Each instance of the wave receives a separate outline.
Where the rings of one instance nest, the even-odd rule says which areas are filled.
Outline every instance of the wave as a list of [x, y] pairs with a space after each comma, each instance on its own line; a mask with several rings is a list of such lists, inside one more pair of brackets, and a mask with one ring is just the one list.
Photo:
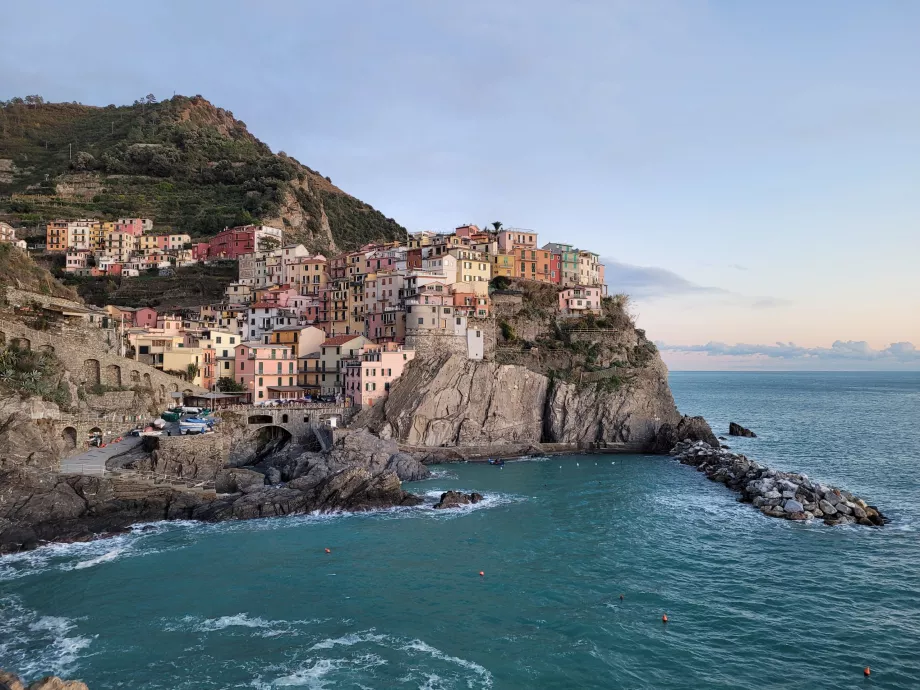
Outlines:
[[251, 617], [246, 612], [214, 618], [201, 618], [193, 616], [186, 616], [176, 621], [165, 621], [163, 630], [170, 632], [183, 632], [210, 633], [231, 630], [237, 628], [254, 631], [253, 635], [269, 638], [287, 635], [300, 635], [302, 627], [326, 622], [322, 619], [285, 621], [287, 620], [269, 620], [257, 616]]
[[16, 669], [20, 676], [29, 680], [50, 674], [66, 677], [72, 675], [76, 669], [82, 652], [90, 646], [95, 638], [73, 634], [77, 623], [67, 618], [56, 616], [43, 616], [24, 607], [17, 596], [0, 597], [0, 617], [3, 621], [3, 634], [0, 638], [0, 659], [5, 667]]

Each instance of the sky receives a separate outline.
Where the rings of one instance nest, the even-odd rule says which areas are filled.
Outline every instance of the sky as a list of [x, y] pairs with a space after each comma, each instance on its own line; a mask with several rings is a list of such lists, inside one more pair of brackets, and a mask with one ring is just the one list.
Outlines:
[[30, 2], [4, 8], [4, 50], [0, 52], [0, 99], [36, 93], [51, 101], [128, 104], [145, 95], [200, 94], [240, 118], [275, 151], [283, 150], [413, 231], [495, 221], [540, 232], [541, 240], [570, 242], [605, 256], [610, 291], [630, 293], [638, 324], [656, 341], [671, 369], [920, 369], [920, 3], [904, 0], [773, 0], [764, 3], [727, 0], [466, 0], [462, 3], [421, 0], [313, 0], [110, 2]]

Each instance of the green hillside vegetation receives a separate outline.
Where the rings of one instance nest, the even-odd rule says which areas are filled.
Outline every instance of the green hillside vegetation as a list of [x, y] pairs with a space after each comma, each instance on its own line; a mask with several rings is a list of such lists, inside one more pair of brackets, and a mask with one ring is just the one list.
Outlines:
[[153, 218], [158, 226], [168, 226], [196, 237], [207, 237], [228, 226], [265, 222], [282, 225], [290, 238], [317, 250], [350, 249], [372, 240], [390, 240], [404, 237], [406, 231], [398, 223], [332, 185], [331, 181], [282, 152], [275, 154], [228, 111], [215, 107], [203, 98], [178, 96], [158, 103], [151, 95], [129, 106], [98, 107], [64, 103], [44, 103], [39, 96], [0, 102], [0, 195], [27, 194], [25, 199], [3, 199], [0, 212], [15, 223], [38, 226], [53, 218], [141, 216]]

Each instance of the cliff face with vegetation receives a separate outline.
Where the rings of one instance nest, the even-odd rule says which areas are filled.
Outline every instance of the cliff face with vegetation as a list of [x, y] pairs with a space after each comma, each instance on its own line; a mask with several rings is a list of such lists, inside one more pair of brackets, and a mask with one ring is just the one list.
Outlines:
[[495, 295], [498, 340], [493, 361], [474, 362], [458, 355], [446, 358], [417, 358], [392, 388], [386, 401], [363, 412], [357, 422], [431, 459], [520, 452], [544, 444], [563, 444], [630, 451], [660, 451], [669, 449], [677, 438], [699, 438], [718, 444], [703, 420], [681, 417], [669, 389], [666, 368], [654, 346], [628, 316], [625, 297], [605, 299], [602, 315], [576, 319], [561, 318], [555, 303], [555, 290], [550, 286], [520, 284], [521, 292]]
[[43, 103], [40, 98], [14, 99], [0, 106], [0, 196], [23, 193], [27, 196], [0, 203], [0, 214], [17, 224], [38, 226], [54, 218], [142, 216], [197, 237], [209, 237], [227, 226], [259, 222], [284, 228], [288, 238], [320, 251], [348, 250], [373, 240], [390, 240], [406, 236], [404, 227], [333, 185], [330, 179], [281, 152], [275, 154], [228, 111], [216, 107], [203, 98], [178, 96], [161, 102], [149, 97], [130, 106], [97, 107], [63, 103]]

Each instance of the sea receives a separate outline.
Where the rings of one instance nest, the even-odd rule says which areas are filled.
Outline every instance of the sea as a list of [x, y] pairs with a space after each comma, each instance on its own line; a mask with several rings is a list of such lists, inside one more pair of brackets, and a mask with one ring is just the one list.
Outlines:
[[[733, 420], [756, 431], [757, 439], [730, 438], [725, 443], [761, 462], [846, 488], [881, 508], [892, 521], [882, 529], [805, 524], [765, 518], [723, 486], [666, 456], [596, 455], [533, 458], [499, 468], [480, 464], [436, 465], [433, 478], [406, 487], [427, 497], [427, 506], [357, 515], [307, 516], [218, 524], [158, 523], [109, 540], [45, 548], [0, 559], [0, 666], [33, 680], [47, 673], [84, 680], [91, 689], [358, 688], [920, 688], [920, 373], [675, 373], [670, 380], [681, 412], [704, 415], [721, 435]], [[433, 511], [431, 504], [447, 488], [482, 492], [484, 502], [456, 511]]]

